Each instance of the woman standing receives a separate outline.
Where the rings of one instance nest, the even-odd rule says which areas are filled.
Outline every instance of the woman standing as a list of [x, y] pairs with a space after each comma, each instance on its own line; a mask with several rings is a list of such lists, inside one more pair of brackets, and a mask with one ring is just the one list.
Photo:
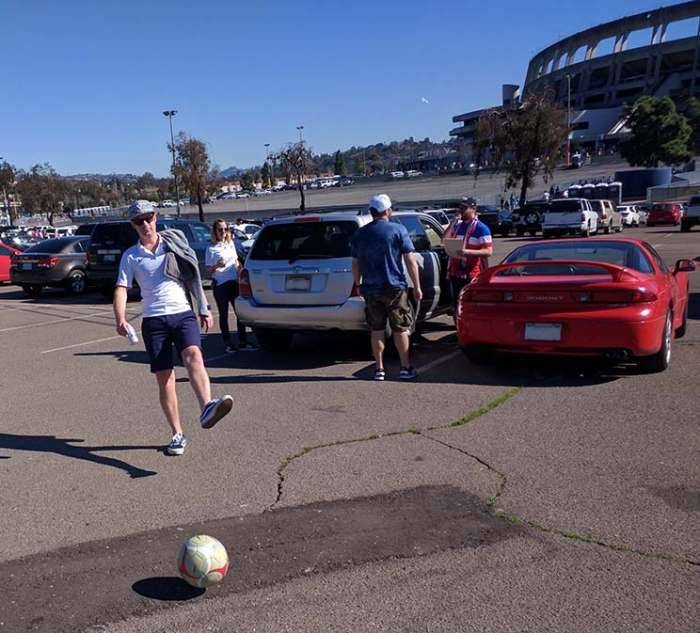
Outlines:
[[218, 219], [212, 224], [211, 245], [206, 248], [205, 263], [212, 278], [212, 284], [213, 292], [219, 314], [219, 323], [227, 354], [238, 350], [249, 351], [256, 349], [247, 342], [246, 327], [238, 322], [238, 339], [239, 345], [237, 349], [231, 338], [228, 321], [229, 304], [233, 307], [235, 315], [235, 299], [239, 293], [238, 273], [240, 266], [237, 253], [228, 224], [224, 219]]

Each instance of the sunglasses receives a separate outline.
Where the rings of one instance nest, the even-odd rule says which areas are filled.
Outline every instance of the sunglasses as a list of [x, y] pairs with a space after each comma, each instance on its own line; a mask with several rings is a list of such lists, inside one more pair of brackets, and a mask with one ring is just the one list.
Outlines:
[[217, 232], [228, 232], [229, 230], [229, 228], [227, 227], [223, 227], [219, 226], [215, 228], [216, 233]]
[[152, 222], [154, 218], [154, 214], [150, 214], [150, 215], [143, 217], [136, 218], [132, 220], [132, 223], [137, 226], [141, 226], [146, 222], [150, 223], [151, 222]]

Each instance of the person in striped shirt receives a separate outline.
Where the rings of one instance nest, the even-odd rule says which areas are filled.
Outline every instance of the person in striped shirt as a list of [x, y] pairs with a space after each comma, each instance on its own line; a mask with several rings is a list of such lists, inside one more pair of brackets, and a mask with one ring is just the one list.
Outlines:
[[444, 234], [444, 238], [451, 238], [464, 237], [464, 246], [461, 257], [451, 257], [449, 262], [448, 273], [451, 289], [455, 317], [458, 299], [462, 288], [471, 282], [477, 275], [488, 267], [488, 257], [493, 254], [492, 239], [491, 232], [487, 225], [477, 219], [477, 201], [471, 197], [463, 197], [458, 210]]

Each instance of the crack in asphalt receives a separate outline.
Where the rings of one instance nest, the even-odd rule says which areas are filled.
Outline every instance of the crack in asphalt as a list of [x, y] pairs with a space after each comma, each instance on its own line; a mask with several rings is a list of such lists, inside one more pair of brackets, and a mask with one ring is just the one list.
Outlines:
[[265, 511], [272, 511], [282, 499], [286, 468], [293, 462], [316, 450], [364, 442], [373, 441], [378, 439], [411, 434], [417, 435], [460, 453], [482, 465], [499, 478], [499, 484], [494, 494], [487, 499], [487, 505], [493, 509], [493, 516], [516, 525], [524, 525], [543, 533], [553, 534], [572, 541], [600, 546], [611, 551], [634, 554], [647, 558], [700, 567], [700, 561], [661, 552], [647, 552], [622, 543], [608, 542], [590, 535], [579, 534], [573, 531], [545, 526], [529, 519], [508, 513], [504, 510], [495, 507], [498, 500], [505, 491], [507, 484], [507, 475], [482, 458], [450, 443], [431, 436], [425, 433], [432, 431], [458, 428], [476, 420], [503, 404], [524, 390], [524, 385], [507, 390], [484, 405], [447, 424], [431, 426], [421, 430], [415, 427], [357, 438], [345, 439], [304, 447], [298, 452], [284, 458], [277, 470], [278, 482], [276, 499]]

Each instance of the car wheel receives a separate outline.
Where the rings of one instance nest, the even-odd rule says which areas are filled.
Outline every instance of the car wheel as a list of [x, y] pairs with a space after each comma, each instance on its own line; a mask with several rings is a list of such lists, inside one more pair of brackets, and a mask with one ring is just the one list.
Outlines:
[[586, 227], [586, 229], [581, 232], [582, 237], [589, 238], [591, 235], [590, 222]]
[[684, 310], [682, 322], [680, 326], [676, 329], [675, 334], [675, 338], [681, 338], [685, 336], [687, 330], [688, 308], [689, 301], [686, 299], [686, 305]]
[[43, 287], [38, 284], [26, 284], [21, 286], [23, 290], [29, 297], [35, 298], [39, 296], [41, 292]]
[[288, 351], [291, 345], [293, 337], [293, 332], [289, 330], [282, 330], [263, 328], [253, 328], [253, 331], [261, 348], [265, 351], [273, 353], [284, 353]]
[[476, 345], [468, 345], [462, 348], [463, 353], [471, 363], [478, 365], [483, 365], [488, 363], [492, 358], [487, 349], [482, 346]]
[[609, 225], [607, 226], [605, 226], [603, 231], [605, 235], [610, 234], [611, 230]]
[[668, 311], [662, 335], [661, 345], [659, 351], [651, 356], [645, 357], [641, 359], [641, 365], [643, 370], [649, 373], [657, 373], [665, 370], [669, 367], [671, 359], [671, 351], [673, 335], [672, 322], [672, 313]]
[[66, 290], [69, 295], [81, 295], [87, 290], [87, 281], [85, 273], [79, 270], [73, 270], [70, 274], [66, 282]]

